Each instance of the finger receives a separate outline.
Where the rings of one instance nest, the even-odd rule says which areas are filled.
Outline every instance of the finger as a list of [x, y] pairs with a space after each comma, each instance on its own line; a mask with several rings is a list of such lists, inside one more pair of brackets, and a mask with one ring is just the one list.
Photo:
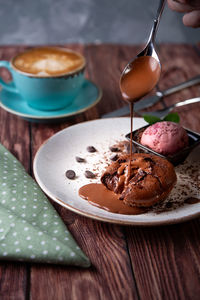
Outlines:
[[172, 0], [173, 2], [177, 2], [181, 4], [188, 5], [194, 8], [200, 8], [200, 0]]
[[185, 26], [193, 27], [195, 28], [200, 27], [200, 10], [195, 10], [197, 11], [193, 11], [188, 13], [183, 16], [183, 22]]
[[168, 4], [169, 8], [178, 12], [189, 12], [193, 10], [193, 9], [190, 5], [186, 4], [183, 4], [173, 0], [168, 0]]

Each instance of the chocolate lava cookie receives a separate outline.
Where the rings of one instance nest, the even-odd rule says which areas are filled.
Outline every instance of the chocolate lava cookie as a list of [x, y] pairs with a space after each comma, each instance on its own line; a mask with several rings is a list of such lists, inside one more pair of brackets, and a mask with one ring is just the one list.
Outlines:
[[118, 160], [112, 163], [101, 176], [101, 182], [109, 189], [120, 195], [119, 199], [123, 200], [124, 204], [131, 206], [138, 206], [149, 207], [163, 200], [167, 197], [174, 186], [177, 180], [173, 165], [166, 160], [155, 155], [142, 153], [136, 153], [132, 155], [131, 168], [130, 170], [129, 167], [130, 155], [125, 155], [121, 156]]

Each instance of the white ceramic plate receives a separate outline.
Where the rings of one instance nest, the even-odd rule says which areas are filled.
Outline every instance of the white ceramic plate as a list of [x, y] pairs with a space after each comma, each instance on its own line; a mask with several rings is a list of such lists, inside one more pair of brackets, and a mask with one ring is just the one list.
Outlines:
[[[72, 126], [57, 133], [41, 146], [36, 155], [34, 161], [34, 174], [37, 181], [44, 192], [52, 199], [61, 205], [79, 214], [98, 220], [121, 224], [138, 225], [156, 225], [177, 223], [191, 219], [200, 215], [200, 203], [192, 204], [186, 204], [174, 210], [160, 213], [149, 212], [141, 215], [125, 215], [112, 213], [94, 206], [90, 204], [78, 196], [78, 189], [82, 186], [90, 182], [99, 182], [100, 174], [106, 165], [105, 158], [110, 156], [109, 147], [119, 141], [125, 140], [124, 135], [130, 132], [130, 122], [129, 118], [113, 118], [111, 119], [102, 119], [82, 123]], [[90, 170], [99, 173], [96, 179], [87, 179], [84, 175], [85, 170]], [[65, 173], [69, 169], [73, 169], [77, 176], [75, 180], [70, 180], [66, 178]], [[141, 118], [134, 118], [134, 130], [146, 124]], [[99, 151], [94, 153], [88, 153], [86, 149], [88, 145], [92, 145]], [[78, 163], [75, 159], [76, 156], [84, 157], [87, 163]], [[195, 162], [196, 158], [194, 154], [192, 158]]]

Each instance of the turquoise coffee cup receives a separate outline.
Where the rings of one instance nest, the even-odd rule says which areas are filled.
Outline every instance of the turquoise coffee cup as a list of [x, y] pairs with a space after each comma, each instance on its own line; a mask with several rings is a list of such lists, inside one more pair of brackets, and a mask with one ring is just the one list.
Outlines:
[[0, 83], [4, 89], [10, 92], [15, 93], [19, 93], [22, 98], [26, 101], [28, 105], [39, 110], [56, 110], [61, 109], [70, 105], [78, 94], [84, 82], [84, 78], [85, 60], [83, 56], [76, 52], [68, 49], [63, 48], [59, 48], [51, 47], [54, 49], [61, 49], [65, 51], [72, 52], [78, 54], [83, 60], [83, 64], [79, 68], [65, 74], [53, 76], [42, 76], [26, 73], [21, 71], [17, 69], [13, 63], [15, 56], [10, 62], [6, 61], [0, 61], [0, 67], [5, 67], [11, 73], [12, 77], [12, 82], [7, 83], [0, 78]]

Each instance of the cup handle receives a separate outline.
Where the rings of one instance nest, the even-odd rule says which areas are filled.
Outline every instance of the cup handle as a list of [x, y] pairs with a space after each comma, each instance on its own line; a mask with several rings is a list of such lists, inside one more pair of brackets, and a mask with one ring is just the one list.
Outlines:
[[[0, 80], [0, 86], [1, 84], [3, 88], [11, 92], [17, 93], [18, 91], [14, 83], [14, 81], [12, 81], [8, 83], [6, 83], [1, 77]], [[0, 61], [0, 67], [5, 67], [12, 75], [12, 70], [10, 64], [10, 62], [6, 61]]]

